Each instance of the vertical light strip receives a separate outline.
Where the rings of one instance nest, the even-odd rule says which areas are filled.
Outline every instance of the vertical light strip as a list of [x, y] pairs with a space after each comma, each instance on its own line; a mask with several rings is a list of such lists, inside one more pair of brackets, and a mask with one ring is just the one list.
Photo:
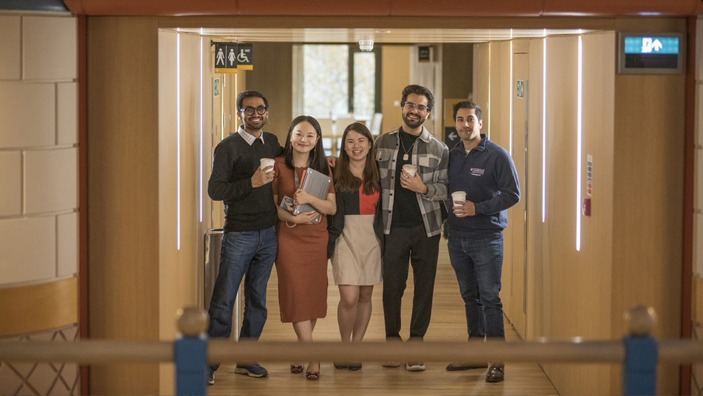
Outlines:
[[578, 73], [577, 82], [578, 86], [577, 97], [577, 156], [576, 195], [576, 250], [580, 252], [581, 246], [581, 202], [582, 166], [582, 116], [583, 94], [583, 49], [582, 36], [578, 36]]
[[176, 210], [177, 248], [180, 252], [181, 242], [181, 196], [180, 191], [181, 175], [180, 146], [181, 122], [180, 83], [180, 33], [177, 33], [176, 52], [176, 124], [177, 122], [176, 131], [177, 134], [176, 139], [177, 144], [176, 151], [176, 176], [177, 180], [176, 185]]
[[514, 73], [513, 66], [514, 56], [513, 51], [512, 28], [510, 32], [511, 39], [509, 45], [510, 67], [510, 80], [508, 88], [509, 90], [509, 152], [512, 157], [513, 153], [513, 143], [514, 139], [513, 132], [514, 134], [513, 125], [513, 110], [514, 100], [513, 83]]
[[[487, 90], [488, 92], [487, 105], [487, 111], [489, 123], [490, 123], [491, 115], [491, 82], [492, 78], [491, 73], [492, 68], [491, 65], [491, 59], [492, 61], [491, 54], [492, 44], [490, 41], [487, 45], [488, 49], [488, 68], [487, 72], [488, 84]], [[490, 130], [492, 129], [492, 125], [489, 125], [489, 130], [488, 135], [490, 138]]]
[[219, 111], [220, 117], [220, 141], [224, 139], [225, 119], [225, 109], [223, 96], [225, 91], [227, 73], [221, 74], [220, 95], [220, 113]]
[[546, 177], [547, 139], [547, 121], [546, 117], [547, 99], [547, 43], [546, 28], [545, 31], [545, 35], [543, 43], [543, 75], [542, 108], [542, 222], [545, 223], [546, 217], [546, 187], [547, 181]]
[[[203, 49], [203, 43], [204, 39], [201, 35], [200, 43], [200, 73], [199, 82], [200, 86], [199, 101], [199, 139], [198, 162], [198, 179], [199, 198], [198, 202], [199, 208], [199, 222], [203, 223], [203, 208], [204, 204], [203, 199], [203, 122], [204, 124], [203, 115], [203, 108], [204, 96], [203, 92], [204, 88]], [[201, 28], [201, 34], [203, 30]]]

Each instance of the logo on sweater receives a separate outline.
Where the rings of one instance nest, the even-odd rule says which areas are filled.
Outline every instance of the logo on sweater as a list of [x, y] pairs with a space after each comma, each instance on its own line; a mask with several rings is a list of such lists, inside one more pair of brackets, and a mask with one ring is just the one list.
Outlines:
[[483, 176], [483, 175], [485, 172], [485, 170], [480, 168], [470, 168], [470, 174], [473, 176]]

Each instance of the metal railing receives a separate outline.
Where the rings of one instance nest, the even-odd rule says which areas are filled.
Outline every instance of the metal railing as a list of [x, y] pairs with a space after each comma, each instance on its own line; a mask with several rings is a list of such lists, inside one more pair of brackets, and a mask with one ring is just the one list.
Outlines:
[[178, 328], [183, 337], [170, 342], [142, 342], [91, 340], [62, 343], [36, 341], [5, 342], [0, 349], [0, 361], [13, 362], [74, 362], [82, 364], [97, 364], [135, 362], [174, 362], [176, 367], [176, 391], [178, 395], [207, 394], [206, 388], [207, 362], [264, 361], [333, 361], [342, 356], [351, 361], [460, 361], [468, 363], [483, 363], [490, 361], [552, 363], [623, 363], [623, 395], [656, 395], [656, 369], [658, 362], [684, 364], [703, 362], [703, 342], [687, 340], [670, 340], [658, 341], [650, 335], [654, 325], [654, 312], [649, 308], [639, 305], [629, 312], [629, 334], [620, 341], [580, 341], [452, 342], [397, 343], [375, 342], [352, 343], [330, 342], [315, 342], [315, 348], [311, 348], [309, 343], [289, 342], [235, 342], [219, 339], [207, 340], [205, 333], [208, 323], [207, 313], [198, 307], [188, 307], [179, 311]]

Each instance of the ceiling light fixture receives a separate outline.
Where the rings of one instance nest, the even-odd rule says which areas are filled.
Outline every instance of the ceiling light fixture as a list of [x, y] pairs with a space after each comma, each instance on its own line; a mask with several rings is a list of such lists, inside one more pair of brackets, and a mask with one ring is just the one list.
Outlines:
[[363, 39], [358, 42], [360, 50], [366, 52], [372, 51], [374, 46], [374, 40], [372, 39]]

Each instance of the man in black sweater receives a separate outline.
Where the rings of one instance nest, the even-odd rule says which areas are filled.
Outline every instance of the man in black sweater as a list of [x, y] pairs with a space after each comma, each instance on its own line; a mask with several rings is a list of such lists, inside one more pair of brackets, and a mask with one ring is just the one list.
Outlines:
[[[211, 199], [224, 201], [226, 216], [222, 246], [220, 270], [215, 284], [209, 310], [210, 320], [208, 336], [229, 338], [232, 330], [232, 316], [233, 306], [241, 281], [245, 278], [244, 313], [243, 324], [239, 335], [240, 339], [259, 339], [267, 318], [266, 297], [267, 285], [277, 252], [276, 225], [278, 219], [272, 193], [273, 165], [262, 169], [259, 162], [263, 158], [272, 158], [279, 155], [282, 149], [275, 134], [262, 131], [268, 119], [268, 101], [262, 93], [255, 91], [243, 91], [237, 97], [238, 117], [242, 121], [238, 131], [223, 139], [215, 149], [212, 173], [208, 185], [208, 193]], [[237, 362], [235, 372], [257, 378], [268, 376], [267, 370], [255, 362]], [[220, 364], [209, 366], [208, 384], [214, 384], [214, 373]]]

